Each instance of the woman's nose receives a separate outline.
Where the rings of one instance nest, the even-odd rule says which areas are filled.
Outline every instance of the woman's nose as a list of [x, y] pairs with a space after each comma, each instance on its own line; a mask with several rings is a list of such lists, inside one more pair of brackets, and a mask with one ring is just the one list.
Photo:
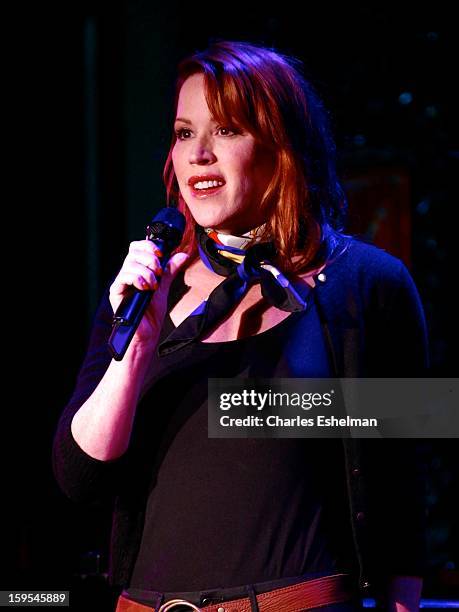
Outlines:
[[192, 164], [207, 164], [212, 163], [216, 161], [216, 157], [213, 151], [211, 143], [207, 140], [201, 139], [195, 142], [190, 152], [189, 161]]

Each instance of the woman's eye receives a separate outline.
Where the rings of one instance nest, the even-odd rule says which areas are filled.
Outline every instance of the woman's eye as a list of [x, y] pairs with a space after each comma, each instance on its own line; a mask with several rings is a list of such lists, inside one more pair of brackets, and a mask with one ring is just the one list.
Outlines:
[[185, 133], [190, 133], [190, 130], [188, 129], [182, 128], [175, 131], [176, 135], [179, 140], [183, 140], [188, 139], [186, 135], [185, 137]]
[[236, 132], [235, 131], [230, 129], [230, 128], [225, 127], [222, 127], [218, 128], [220, 132], [226, 132], [221, 135], [228, 136], [235, 135]]
[[[185, 128], [181, 128], [174, 131], [178, 140], [186, 140], [190, 138], [191, 130]], [[237, 134], [236, 130], [231, 129], [227, 127], [220, 127], [216, 129], [218, 133], [223, 136], [233, 136]]]

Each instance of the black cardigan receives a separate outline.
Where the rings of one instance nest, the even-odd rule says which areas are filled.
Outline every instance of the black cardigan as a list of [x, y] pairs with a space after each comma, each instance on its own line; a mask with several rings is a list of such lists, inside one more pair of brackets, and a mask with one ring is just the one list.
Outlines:
[[[417, 377], [425, 375], [427, 370], [427, 345], [425, 321], [418, 294], [410, 275], [402, 262], [378, 248], [353, 239], [341, 238], [338, 250], [343, 252], [329, 263], [324, 271], [325, 280], [319, 281], [314, 292], [335, 377]], [[355, 551], [359, 562], [361, 594], [377, 596], [384, 592], [387, 579], [394, 575], [422, 576], [426, 568], [424, 503], [424, 478], [417, 440], [400, 439], [343, 439], [343, 449], [346, 468], [349, 509], [354, 537]], [[113, 586], [126, 587], [129, 583], [142, 533], [148, 472], [142, 464], [142, 454], [136, 443], [138, 432], [142, 430], [142, 419], [137, 411], [129, 450], [120, 459], [104, 462], [90, 457], [75, 443], [70, 428], [73, 416], [97, 386], [111, 360], [106, 345], [111, 329], [112, 312], [107, 290], [97, 311], [87, 353], [79, 373], [75, 390], [58, 423], [53, 444], [53, 470], [60, 487], [69, 498], [80, 503], [96, 502], [108, 497], [114, 501], [110, 554], [109, 580]]]

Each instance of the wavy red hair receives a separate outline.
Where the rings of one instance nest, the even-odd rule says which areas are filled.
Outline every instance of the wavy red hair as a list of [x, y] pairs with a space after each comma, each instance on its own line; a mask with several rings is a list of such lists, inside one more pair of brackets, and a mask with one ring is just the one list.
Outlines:
[[[239, 127], [248, 131], [263, 145], [274, 151], [276, 158], [276, 170], [259, 205], [266, 211], [266, 222], [263, 238], [274, 240], [278, 254], [277, 261], [284, 271], [304, 271], [322, 262], [327, 254], [328, 239], [338, 226], [346, 205], [343, 191], [336, 177], [335, 162], [335, 146], [330, 133], [328, 117], [319, 98], [301, 72], [301, 62], [271, 49], [245, 42], [216, 41], [206, 49], [182, 60], [179, 65], [175, 89], [174, 116], [176, 112], [180, 90], [186, 79], [195, 73], [203, 73], [206, 99], [211, 115], [220, 124]], [[175, 201], [188, 220], [180, 249], [194, 256], [197, 252], [194, 221], [180, 193], [172, 164], [172, 150], [177, 139], [174, 132], [163, 173], [168, 205]], [[293, 256], [298, 256], [296, 263], [292, 262]]]

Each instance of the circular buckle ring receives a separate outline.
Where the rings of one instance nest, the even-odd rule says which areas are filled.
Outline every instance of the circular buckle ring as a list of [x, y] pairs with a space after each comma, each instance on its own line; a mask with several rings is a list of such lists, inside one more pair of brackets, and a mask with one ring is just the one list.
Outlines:
[[192, 610], [196, 612], [202, 612], [201, 608], [200, 608], [188, 601], [181, 599], [174, 599], [166, 602], [159, 607], [158, 612], [167, 612], [177, 606], [188, 606]]

